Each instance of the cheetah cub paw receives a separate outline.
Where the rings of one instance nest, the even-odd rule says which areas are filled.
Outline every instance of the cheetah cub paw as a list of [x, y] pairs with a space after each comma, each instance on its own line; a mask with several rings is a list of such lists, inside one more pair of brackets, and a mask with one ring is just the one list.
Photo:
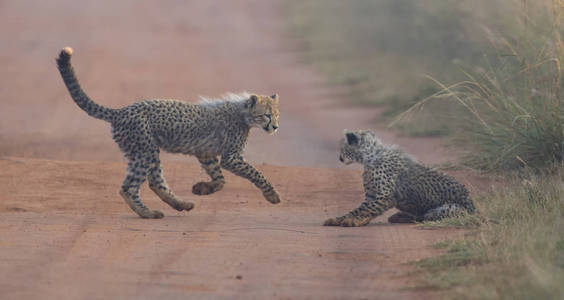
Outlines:
[[323, 225], [326, 226], [332, 226], [353, 227], [358, 227], [367, 225], [371, 220], [371, 218], [369, 217], [364, 217], [344, 216], [343, 216], [335, 218], [331, 218], [325, 221]]
[[271, 191], [267, 193], [263, 193], [263, 195], [267, 201], [273, 204], [277, 204], [280, 203], [280, 197], [276, 191], [274, 190]]
[[208, 195], [218, 191], [223, 187], [223, 184], [221, 184], [213, 182], [199, 182], [195, 184], [194, 184], [192, 188], [192, 193], [196, 195]]

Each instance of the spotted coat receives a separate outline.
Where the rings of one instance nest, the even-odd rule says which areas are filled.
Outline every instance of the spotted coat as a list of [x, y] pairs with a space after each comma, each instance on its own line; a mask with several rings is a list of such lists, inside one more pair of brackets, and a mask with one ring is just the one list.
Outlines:
[[168, 186], [162, 172], [159, 156], [160, 150], [196, 156], [203, 169], [211, 178], [211, 182], [199, 182], [193, 186], [192, 193], [199, 195], [205, 195], [221, 190], [225, 183], [225, 179], [221, 171], [222, 168], [249, 180], [261, 190], [266, 200], [274, 204], [281, 201], [274, 187], [260, 172], [244, 160], [242, 154], [252, 127], [259, 127], [272, 135], [278, 128], [278, 95], [264, 96], [246, 94], [229, 94], [219, 100], [205, 100], [197, 105], [174, 100], [145, 100], [120, 109], [107, 108], [96, 103], [87, 96], [80, 86], [70, 61], [73, 49], [66, 47], [60, 53], [57, 64], [63, 80], [76, 104], [91, 116], [111, 123], [113, 137], [128, 161], [127, 173], [119, 193], [134, 212], [143, 218], [163, 218], [163, 213], [146, 207], [139, 197], [139, 187], [148, 179], [150, 188], [165, 202], [178, 211], [190, 210], [195, 206], [191, 202], [179, 200]]
[[359, 207], [340, 217], [328, 219], [324, 225], [331, 226], [362, 226], [367, 224], [375, 217], [380, 215], [394, 206], [400, 211], [388, 219], [393, 223], [402, 223], [429, 220], [438, 220], [447, 216], [452, 216], [467, 212], [468, 213], [475, 213], [475, 208], [467, 190], [464, 186], [448, 175], [420, 164], [396, 147], [383, 145], [372, 131], [365, 130], [352, 132], [345, 131], [345, 135], [341, 142], [340, 160], [347, 164], [356, 162], [364, 164], [363, 181], [365, 193], [365, 200]]

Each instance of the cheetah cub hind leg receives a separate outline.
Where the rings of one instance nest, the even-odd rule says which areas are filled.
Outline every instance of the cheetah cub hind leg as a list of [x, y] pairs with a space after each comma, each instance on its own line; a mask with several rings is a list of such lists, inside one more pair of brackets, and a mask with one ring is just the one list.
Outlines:
[[127, 175], [121, 187], [120, 194], [129, 207], [141, 217], [144, 218], [148, 218], [159, 219], [165, 217], [162, 212], [155, 210], [151, 210], [143, 204], [139, 196], [139, 190], [141, 185], [146, 181], [149, 170], [149, 164], [141, 159], [130, 159], [128, 163]]
[[433, 209], [428, 210], [423, 217], [423, 221], [438, 221], [444, 218], [450, 217], [454, 217], [462, 215], [468, 212], [464, 208], [457, 204], [448, 204], [448, 203]]
[[159, 219], [164, 217], [164, 215], [161, 211], [155, 210], [151, 210], [145, 206], [141, 201], [140, 203], [140, 199], [123, 188], [120, 192], [121, 197], [122, 197], [128, 206], [142, 218], [149, 219]]
[[194, 208], [194, 204], [191, 202], [179, 200], [169, 187], [163, 175], [162, 169], [158, 160], [155, 167], [150, 170], [149, 175], [149, 185], [152, 191], [162, 200], [177, 211], [188, 211]]
[[151, 190], [163, 201], [173, 208], [178, 211], [184, 211], [182, 210], [188, 211], [194, 208], [194, 204], [191, 202], [179, 200], [169, 188], [165, 186], [160, 185], [158, 186], [150, 185]]
[[417, 217], [412, 214], [406, 212], [400, 211], [393, 215], [388, 218], [388, 222], [391, 223], [416, 223], [417, 221]]

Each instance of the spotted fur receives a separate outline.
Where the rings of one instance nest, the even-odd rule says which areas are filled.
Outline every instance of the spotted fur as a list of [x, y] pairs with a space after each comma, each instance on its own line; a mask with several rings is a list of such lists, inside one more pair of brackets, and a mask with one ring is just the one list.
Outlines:
[[420, 164], [396, 147], [383, 145], [371, 130], [350, 132], [346, 131], [341, 143], [340, 160], [346, 164], [357, 162], [364, 165], [363, 180], [365, 195], [365, 201], [357, 208], [342, 216], [326, 220], [324, 226], [362, 226], [367, 224], [374, 218], [392, 207], [396, 207], [400, 211], [387, 219], [392, 223], [406, 223], [436, 220], [465, 213], [475, 213], [475, 208], [467, 190], [464, 186], [448, 175]]
[[242, 153], [252, 127], [258, 127], [271, 134], [278, 130], [278, 95], [266, 96], [244, 94], [229, 94], [223, 99], [211, 101], [206, 99], [199, 104], [194, 104], [173, 100], [145, 100], [120, 109], [107, 108], [92, 101], [81, 88], [70, 63], [72, 49], [67, 47], [62, 50], [57, 60], [58, 68], [72, 98], [76, 104], [91, 116], [111, 123], [113, 138], [124, 154], [128, 162], [127, 174], [119, 193], [134, 212], [143, 218], [163, 218], [163, 213], [146, 207], [139, 197], [139, 187], [148, 179], [150, 188], [165, 202], [178, 211], [190, 210], [195, 206], [191, 202], [179, 200], [166, 183], [159, 158], [160, 150], [196, 156], [202, 167], [211, 178], [211, 182], [200, 182], [194, 185], [192, 190], [195, 195], [206, 195], [219, 191], [225, 184], [222, 168], [249, 180], [261, 190], [266, 200], [274, 204], [280, 202], [279, 196], [272, 184], [257, 170], [243, 159]]

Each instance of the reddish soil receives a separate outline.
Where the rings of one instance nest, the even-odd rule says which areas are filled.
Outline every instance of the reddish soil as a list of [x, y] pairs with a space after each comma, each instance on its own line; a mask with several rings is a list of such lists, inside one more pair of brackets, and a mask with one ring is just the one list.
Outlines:
[[[421, 230], [411, 225], [389, 225], [385, 215], [364, 228], [337, 228], [320, 226], [326, 218], [341, 214], [359, 205], [363, 196], [359, 169], [339, 166], [337, 142], [344, 128], [373, 128], [378, 114], [374, 109], [348, 107], [341, 90], [324, 86], [322, 78], [309, 67], [298, 63], [297, 47], [284, 37], [284, 12], [279, 1], [14, 1], [0, 1], [0, 34], [6, 42], [0, 44], [0, 101], [0, 233], [0, 299], [57, 299], [254, 298], [261, 299], [424, 298], [429, 295], [412, 288], [417, 283], [407, 274], [413, 269], [405, 263], [433, 255], [431, 244], [461, 232]], [[197, 204], [195, 210], [178, 213], [161, 202], [145, 187], [141, 193], [149, 207], [166, 212], [163, 220], [140, 220], [123, 202], [117, 193], [125, 171], [125, 163], [110, 137], [108, 124], [88, 117], [70, 99], [55, 68], [54, 59], [60, 48], [69, 45], [75, 49], [73, 61], [82, 85], [92, 98], [106, 106], [119, 107], [144, 98], [174, 98], [198, 102], [197, 95], [216, 96], [228, 91], [250, 91], [263, 94], [279, 93], [281, 97], [281, 128], [274, 137], [254, 130], [245, 155], [276, 185], [283, 199], [280, 205], [269, 205], [249, 182], [228, 174], [225, 190], [209, 196], [198, 197], [191, 194], [191, 185], [206, 177], [191, 157], [164, 155], [166, 177], [176, 194]], [[386, 130], [375, 128], [386, 142], [398, 143], [425, 163], [438, 163], [453, 157], [436, 139], [398, 138]]]
[[196, 164], [169, 162], [165, 166], [171, 186], [178, 194], [196, 203], [194, 211], [179, 213], [168, 207], [146, 187], [141, 191], [147, 206], [166, 212], [162, 220], [143, 220], [134, 215], [117, 195], [123, 173], [123, 164], [114, 162], [71, 162], [13, 158], [0, 161], [3, 198], [0, 203], [0, 256], [2, 260], [0, 291], [3, 299], [108, 299], [123, 298], [138, 299], [215, 298], [268, 299], [272, 298], [293, 299], [300, 298], [323, 299], [423, 298], [417, 290], [409, 289], [417, 284], [408, 274], [411, 269], [407, 263], [434, 254], [428, 245], [456, 234], [452, 232], [422, 230], [410, 225], [390, 225], [383, 216], [364, 228], [322, 227], [325, 219], [354, 208], [363, 195], [358, 171], [349, 170], [264, 166], [259, 167], [277, 186], [284, 201], [279, 205], [270, 205], [247, 181], [231, 175], [224, 190], [211, 196], [199, 197], [191, 195], [191, 184], [205, 177]]

